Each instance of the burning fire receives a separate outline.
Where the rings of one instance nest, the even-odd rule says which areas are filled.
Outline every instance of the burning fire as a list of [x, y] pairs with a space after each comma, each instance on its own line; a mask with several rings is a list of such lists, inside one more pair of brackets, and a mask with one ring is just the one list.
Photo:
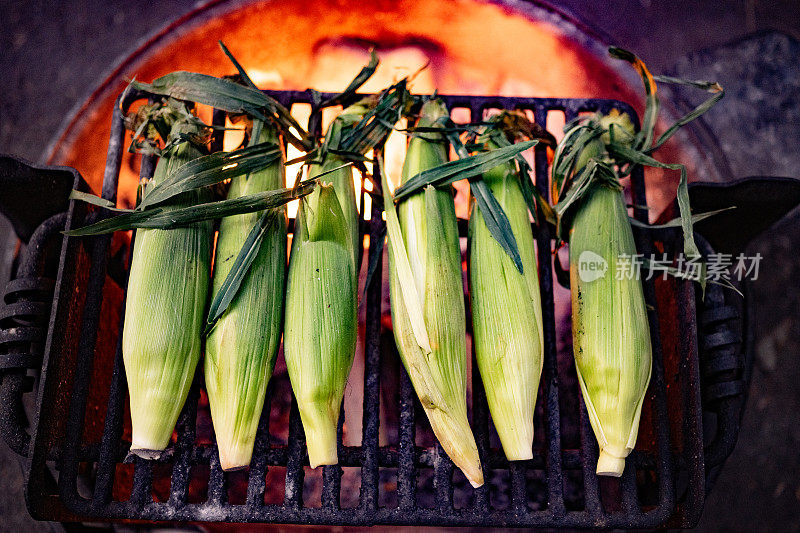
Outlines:
[[[374, 77], [363, 87], [364, 92], [377, 91], [427, 65], [413, 80], [415, 93], [478, 94], [513, 96], [605, 97], [637, 102], [636, 91], [631, 90], [608, 64], [551, 24], [491, 3], [469, 0], [454, 2], [430, 2], [423, 0], [382, 1], [367, 3], [345, 0], [333, 4], [319, 0], [304, 2], [256, 2], [204, 19], [202, 12], [184, 25], [192, 31], [172, 32], [169, 39], [158, 40], [133, 55], [79, 113], [58, 144], [51, 159], [77, 168], [96, 191], [100, 189], [106, 152], [97, 148], [107, 144], [113, 99], [123, 90], [126, 79], [152, 80], [172, 70], [190, 70], [216, 75], [230, 74], [234, 69], [217, 47], [217, 40], [222, 38], [261, 88], [270, 89], [340, 91], [368, 60], [369, 49], [375, 47], [382, 62]], [[138, 158], [126, 154], [121, 171], [118, 204], [131, 207], [138, 178]], [[387, 144], [386, 163], [390, 176], [398, 178], [402, 164], [404, 136], [395, 133]], [[291, 112], [303, 125], [311, 114], [309, 105], [294, 105]], [[472, 119], [466, 109], [455, 109], [454, 120], [463, 122]], [[227, 132], [226, 150], [237, 144], [235, 132]], [[293, 181], [298, 169], [287, 167], [287, 180]], [[326, 126], [338, 110], [327, 110], [324, 117]], [[551, 132], [559, 135], [558, 120], [555, 116]], [[289, 147], [288, 158], [300, 155], [293, 147]]]

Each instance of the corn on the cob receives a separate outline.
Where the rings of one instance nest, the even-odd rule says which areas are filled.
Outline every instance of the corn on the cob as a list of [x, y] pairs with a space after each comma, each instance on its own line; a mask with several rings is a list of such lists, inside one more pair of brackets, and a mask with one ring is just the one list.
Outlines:
[[[594, 182], [577, 207], [569, 234], [570, 271], [574, 353], [581, 391], [600, 450], [597, 468], [597, 475], [620, 476], [624, 470], [625, 460], [634, 447], [638, 433], [641, 410], [651, 373], [652, 353], [647, 313], [641, 282], [636, 276], [617, 275], [637, 252], [619, 184]], [[585, 148], [576, 165], [576, 173], [592, 158], [599, 156], [607, 139], [597, 138]], [[606, 130], [611, 121], [620, 127], [619, 132], [631, 129], [626, 115], [614, 115], [599, 120]]]
[[[337, 424], [344, 391], [354, 357], [357, 334], [357, 293], [358, 215], [356, 207], [352, 168], [346, 167], [327, 174], [314, 192], [300, 202], [292, 245], [287, 285], [284, 336], [284, 352], [287, 368], [305, 432], [310, 464], [312, 466], [337, 464]], [[333, 123], [326, 135], [326, 143], [340, 136], [343, 128], [353, 124], [367, 109], [357, 104], [347, 109]], [[311, 177], [343, 165], [343, 160], [328, 152], [322, 162], [311, 165]]]
[[[497, 167], [483, 175], [484, 180], [505, 212], [516, 240], [523, 266], [523, 274], [518, 271], [512, 260], [490, 233], [479, 207], [473, 202], [470, 220], [470, 266], [469, 273], [475, 353], [493, 422], [508, 460], [524, 460], [532, 458], [533, 418], [543, 360], [542, 315], [534, 240], [530, 225], [528, 211], [519, 180], [527, 178], [518, 174], [515, 164], [511, 162]], [[487, 146], [491, 149], [500, 147], [489, 139]]]
[[[436, 436], [447, 454], [464, 473], [472, 485], [477, 487], [483, 484], [483, 475], [475, 441], [469, 425], [466, 406], [466, 325], [459, 240], [452, 192], [430, 187], [402, 201], [399, 206], [399, 231], [389, 240], [402, 239], [401, 243], [390, 243], [391, 275], [390, 288], [394, 335], [401, 358]], [[425, 133], [410, 139], [402, 175], [403, 182], [423, 170], [440, 165], [447, 160], [446, 144], [441, 136]], [[441, 100], [430, 100], [423, 105], [418, 127], [437, 127], [437, 120], [448, 114]], [[399, 245], [403, 246], [409, 262], [412, 279], [401, 282], [398, 272], [397, 258], [391, 249]], [[423, 317], [414, 317], [405, 302], [403, 292], [414, 289], [420, 300]], [[424, 322], [428, 343], [420, 340], [414, 324], [420, 319]], [[404, 289], [401, 283], [414, 284]]]
[[[128, 287], [123, 335], [123, 356], [129, 391], [132, 423], [132, 452], [143, 457], [157, 457], [167, 445], [189, 390], [202, 347], [202, 331], [211, 266], [212, 221], [205, 221], [172, 230], [140, 229], [136, 235]], [[159, 159], [153, 177], [145, 187], [145, 194], [155, 189], [175, 168], [203, 154], [190, 142], [180, 142]], [[196, 134], [196, 126], [184, 120], [178, 120], [172, 127], [169, 139], [175, 139], [180, 134]], [[185, 193], [184, 201], [173, 204], [177, 206], [209, 200], [207, 189]]]
[[[239, 288], [237, 294], [206, 339], [205, 365], [205, 380], [222, 469], [228, 470], [246, 467], [250, 463], [255, 437], [268, 383], [274, 366], [282, 330], [287, 237], [285, 208], [273, 211], [258, 252]], [[219, 291], [248, 235], [261, 216], [261, 212], [223, 218], [217, 241], [213, 280], [214, 293]], [[280, 159], [262, 170], [233, 179], [227, 197], [234, 198], [258, 192], [285, 187], [284, 167]], [[272, 125], [264, 124], [258, 142], [278, 143], [277, 133]]]

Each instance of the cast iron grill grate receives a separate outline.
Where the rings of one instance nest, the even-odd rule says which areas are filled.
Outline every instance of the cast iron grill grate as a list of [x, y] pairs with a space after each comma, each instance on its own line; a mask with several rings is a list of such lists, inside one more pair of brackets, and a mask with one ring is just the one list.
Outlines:
[[[65, 237], [39, 392], [40, 415], [34, 431], [27, 492], [29, 510], [38, 518], [54, 520], [146, 520], [255, 522], [354, 525], [393, 524], [428, 525], [629, 528], [687, 525], [698, 518], [704, 496], [703, 444], [693, 287], [686, 281], [645, 281], [654, 356], [652, 379], [644, 409], [639, 442], [619, 480], [599, 479], [594, 473], [598, 450], [584, 405], [579, 400], [570, 357], [558, 357], [554, 268], [550, 261], [539, 261], [544, 327], [545, 361], [537, 408], [534, 460], [509, 464], [492, 439], [492, 428], [478, 371], [472, 373], [471, 417], [487, 484], [473, 490], [438, 446], [420, 446], [416, 429], [428, 423], [416, 410], [413, 387], [399, 364], [398, 398], [383, 408], [397, 410], [397, 439], [382, 446], [379, 440], [382, 378], [381, 367], [397, 356], [391, 343], [381, 343], [381, 306], [385, 280], [375, 275], [365, 294], [363, 411], [361, 446], [342, 445], [340, 420], [339, 465], [322, 468], [319, 506], [303, 499], [308, 487], [304, 435], [293, 398], [286, 444], [281, 443], [270, 423], [270, 403], [279, 398], [271, 384], [260, 425], [251, 467], [245, 472], [223, 473], [214, 444], [198, 440], [197, 413], [202, 396], [200, 371], [177, 424], [177, 439], [171, 453], [156, 462], [134, 458], [132, 467], [123, 463], [129, 444], [122, 441], [127, 395], [120, 341], [126, 275], [115, 276], [110, 235], [80, 239]], [[549, 111], [563, 111], [567, 122], [582, 113], [617, 108], [637, 117], [629, 105], [612, 100], [462, 96], [442, 96], [449, 108], [468, 108], [474, 121], [490, 108], [524, 108], [544, 128]], [[113, 117], [102, 196], [114, 202], [124, 146], [123, 112], [148, 94], [131, 91], [120, 98]], [[640, 168], [632, 176], [631, 190], [636, 218], [647, 220], [643, 174]], [[373, 243], [384, 234], [380, 202], [371, 202], [371, 217], [361, 223]], [[544, 147], [535, 151], [536, 186], [548, 197], [548, 159]], [[309, 92], [274, 91], [269, 93], [286, 106], [313, 103]], [[72, 201], [66, 228], [82, 226], [94, 213]], [[646, 255], [655, 250], [654, 231], [636, 230], [637, 248]], [[544, 226], [535, 234], [541, 259], [552, 247], [552, 228]], [[283, 483], [282, 501], [265, 503], [265, 495], [275, 483]], [[112, 364], [101, 364], [101, 351], [116, 346]], [[167, 479], [166, 494], [154, 495], [154, 479]], [[356, 485], [343, 481], [343, 471], [360, 470]], [[230, 497], [232, 483], [247, 487], [243, 497]], [[309, 129], [320, 131], [320, 113], [313, 111]], [[153, 161], [143, 158], [141, 175], [152, 174]], [[103, 328], [110, 323], [120, 325], [110, 336]], [[121, 495], [121, 480], [128, 475], [130, 484]], [[672, 246], [672, 238], [658, 233], [665, 246]], [[195, 492], [199, 471], [202, 475], [200, 494]], [[57, 488], [49, 476], [57, 473]], [[225, 115], [215, 112], [216, 123]]]

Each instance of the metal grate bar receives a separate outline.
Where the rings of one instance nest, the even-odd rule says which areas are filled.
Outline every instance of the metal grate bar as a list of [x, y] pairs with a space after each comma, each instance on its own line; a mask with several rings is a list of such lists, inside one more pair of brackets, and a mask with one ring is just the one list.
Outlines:
[[[117, 460], [123, 428], [123, 419], [124, 407], [122, 403], [125, 399], [127, 388], [123, 359], [122, 348], [127, 291], [125, 291], [120, 307], [120, 315], [118, 331], [118, 337], [108, 402], [100, 456], [98, 463], [98, 474], [92, 503], [94, 507], [107, 504], [111, 501], [115, 471], [115, 464]], [[144, 172], [149, 172], [148, 176], [152, 175], [153, 164], [145, 165]], [[131, 250], [135, 241], [135, 230], [131, 237]], [[132, 260], [132, 254], [130, 254], [127, 265], [129, 270]], [[105, 438], [106, 434], [110, 438]]]
[[598, 456], [597, 449], [597, 443], [591, 429], [588, 413], [582, 397], [580, 399], [580, 416], [581, 452], [584, 492], [585, 510], [591, 516], [598, 520], [602, 517], [603, 513], [602, 505], [600, 499], [598, 477], [595, 473]]
[[137, 507], [141, 507], [148, 503], [152, 503], [152, 497], [151, 493], [152, 487], [152, 463], [137, 456], [133, 457], [134, 471], [133, 486], [130, 501]]
[[302, 460], [303, 462], [305, 438], [296, 401], [292, 393], [292, 398], [289, 427], [289, 441], [285, 491], [285, 504], [292, 508], [298, 508], [302, 507], [303, 495], [303, 484], [304, 474]]
[[405, 370], [401, 368], [399, 377], [400, 383], [400, 402], [398, 458], [398, 491], [399, 509], [408, 510], [416, 508], [416, 477], [415, 456], [416, 452], [415, 435], [414, 391], [410, 379]]
[[119, 334], [115, 356], [114, 368], [110, 387], [109, 400], [103, 434], [110, 436], [102, 440], [98, 465], [98, 472], [92, 502], [93, 507], [98, 507], [106, 504], [111, 501], [116, 461], [123, 428], [123, 410], [120, 405], [125, 397], [124, 391], [126, 386], [122, 356], [122, 333], [124, 322], [125, 299], [123, 298], [122, 307], [120, 315]]
[[[488, 406], [482, 381], [479, 373], [475, 367], [472, 374], [473, 408], [473, 428], [482, 468], [485, 484], [474, 491], [473, 509], [478, 513], [484, 513], [488, 511], [489, 504], [488, 485], [489, 474], [488, 457], [490, 451], [489, 440], [489, 417]], [[471, 355], [474, 361], [474, 342]]]
[[[323, 508], [337, 510], [340, 508], [340, 492], [342, 472], [342, 467], [339, 464], [335, 465], [329, 465], [323, 466], [323, 485], [321, 497], [321, 503]], [[344, 417], [343, 410], [340, 416], [338, 426], [338, 441], [339, 447], [341, 450], [342, 428], [342, 424]]]
[[[78, 346], [78, 359], [90, 363], [77, 366], [73, 387], [72, 400], [69, 411], [66, 438], [74, 442], [80, 442], [83, 429], [86, 403], [91, 375], [91, 370], [98, 333], [101, 307], [107, 267], [107, 255], [111, 239], [111, 234], [89, 238], [91, 262], [86, 294], [85, 308], [81, 327], [84, 334], [80, 338]], [[78, 467], [77, 447], [69, 447], [65, 451], [66, 464], [63, 469], [63, 473], [59, 478], [59, 485], [66, 500], [74, 500], [76, 494], [68, 492], [68, 487], [76, 483]], [[103, 184], [103, 197], [108, 200], [116, 201], [116, 177], [105, 172]], [[116, 113], [112, 122], [112, 138], [109, 145], [121, 148], [123, 139], [118, 136], [124, 131]], [[118, 157], [110, 152], [107, 159], [107, 169], [112, 168], [119, 172]], [[143, 158], [142, 175], [150, 170], [150, 166], [144, 166], [144, 162], [153, 158]], [[101, 484], [101, 491], [108, 490]], [[103, 491], [97, 496], [104, 497]], [[110, 473], [104, 477], [111, 477]]]
[[208, 492], [208, 502], [214, 506], [227, 503], [227, 488], [226, 477], [221, 467], [218, 453], [213, 453], [210, 458], [209, 463], [210, 470]]
[[[544, 368], [542, 378], [545, 382], [545, 397], [546, 437], [548, 444], [546, 457], [548, 493], [548, 509], [554, 516], [559, 517], [565, 513], [565, 505], [563, 495], [563, 480], [561, 460], [561, 440], [557, 362], [552, 266], [550, 260], [539, 260], [539, 275], [542, 309], [544, 348]], [[549, 199], [547, 149], [537, 144], [534, 154], [534, 166], [536, 186], [545, 199]], [[541, 225], [537, 238], [537, 248], [539, 257], [548, 257], [551, 249], [551, 237], [548, 225]], [[537, 107], [534, 111], [535, 122], [544, 128], [546, 124], [546, 108]]]
[[255, 442], [249, 473], [248, 485], [246, 501], [248, 506], [255, 507], [260, 507], [264, 505], [265, 490], [268, 458], [270, 445], [269, 444], [269, 426], [272, 395], [275, 387], [270, 382], [267, 387], [266, 395], [264, 405], [260, 419]]
[[512, 508], [515, 513], [527, 513], [529, 510], [527, 504], [526, 481], [526, 465], [518, 461], [512, 461], [509, 466], [511, 482], [511, 502]]
[[636, 486], [636, 467], [634, 461], [628, 459], [620, 481], [622, 505], [622, 511], [627, 514], [635, 515], [641, 512], [639, 508]]
[[226, 112], [215, 108], [212, 113], [212, 125], [216, 127], [212, 135], [209, 148], [211, 152], [221, 151], [223, 147], [224, 135], [225, 131], [221, 128], [225, 127], [227, 114]]
[[[323, 508], [338, 510], [340, 507], [340, 493], [342, 470], [340, 463], [336, 465], [327, 465], [323, 466], [323, 485], [321, 497], [321, 503]], [[342, 406], [337, 423], [337, 455], [343, 451], [342, 436], [343, 425], [345, 417], [344, 409]]]
[[339, 499], [341, 483], [342, 469], [339, 465], [327, 465], [323, 467], [323, 487], [321, 497], [321, 503], [323, 508], [336, 510], [340, 510], [340, 499]]
[[453, 507], [453, 493], [452, 478], [454, 465], [439, 443], [437, 442], [435, 449], [434, 464], [434, 489], [436, 493], [436, 505], [440, 511], [450, 511]]
[[[375, 263], [376, 269], [366, 290], [366, 314], [368, 318], [365, 328], [364, 406], [362, 424], [362, 441], [363, 455], [361, 472], [360, 509], [373, 510], [378, 508], [378, 493], [379, 471], [378, 466], [380, 399], [380, 371], [381, 363], [380, 342], [381, 328], [382, 272], [383, 265], [382, 254], [383, 248], [372, 244], [384, 240], [385, 226], [381, 218], [382, 212], [380, 203], [377, 199], [372, 202], [370, 221], [368, 225], [370, 241], [368, 265]], [[382, 179], [376, 164], [374, 171], [378, 184]], [[365, 193], [362, 197], [362, 207], [364, 204]], [[380, 256], [374, 257], [379, 252]]]
[[[653, 524], [663, 523], [675, 509], [674, 476], [670, 443], [669, 415], [667, 411], [666, 386], [664, 375], [663, 356], [658, 318], [658, 308], [656, 300], [654, 280], [646, 280], [643, 287], [645, 300], [649, 307], [648, 316], [651, 338], [653, 360], [650, 390], [653, 391], [653, 417], [658, 453], [657, 470], [659, 489], [659, 506], [648, 514]], [[634, 217], [643, 222], [648, 222], [648, 211], [638, 206], [646, 206], [646, 194], [643, 168], [639, 165], [631, 175], [632, 197], [634, 201]], [[654, 252], [651, 231], [634, 229], [634, 237], [638, 251], [646, 256]], [[630, 114], [635, 126], [638, 127], [635, 114]]]
[[[489, 411], [485, 391], [478, 367], [474, 364], [472, 375], [473, 415], [473, 430], [481, 462], [481, 466], [485, 481], [489, 479], [490, 471], [488, 463], [490, 450], [489, 435]], [[476, 510], [489, 510], [489, 499], [488, 484], [485, 484], [474, 491], [474, 506]], [[470, 109], [470, 122], [476, 122], [482, 119], [482, 112], [479, 106], [473, 105], [469, 102], [459, 102], [460, 106]], [[475, 345], [473, 341], [470, 357], [475, 362]]]
[[124, 116], [120, 107], [121, 97], [119, 97], [115, 103], [114, 110], [112, 116], [111, 132], [103, 178], [101, 194], [102, 197], [115, 202], [119, 173], [121, 168], [122, 158], [125, 147], [123, 146], [125, 139]]
[[190, 477], [191, 461], [196, 432], [197, 403], [199, 394], [198, 388], [201, 374], [197, 373], [190, 391], [184, 408], [179, 416], [176, 429], [178, 437], [175, 447], [175, 461], [171, 475], [169, 502], [173, 505], [184, 505], [187, 499]]

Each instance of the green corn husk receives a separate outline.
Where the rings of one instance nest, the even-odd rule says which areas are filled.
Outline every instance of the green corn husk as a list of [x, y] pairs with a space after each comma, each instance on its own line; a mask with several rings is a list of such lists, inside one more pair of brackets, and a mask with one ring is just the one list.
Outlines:
[[[651, 375], [652, 355], [648, 318], [641, 281], [637, 276], [618, 276], [618, 262], [628, 260], [637, 253], [625, 205], [619, 185], [595, 181], [577, 206], [569, 234], [569, 244], [574, 353], [581, 391], [600, 450], [597, 468], [597, 475], [621, 476], [625, 465], [625, 459], [635, 446], [642, 406]], [[602, 140], [598, 139], [588, 145], [579, 159], [576, 170], [580, 170], [589, 160], [602, 152]], [[605, 127], [612, 120], [627, 130], [631, 129], [626, 114], [601, 119]], [[591, 266], [607, 264], [604, 275]]]
[[[235, 296], [206, 339], [205, 352], [205, 380], [222, 470], [232, 470], [246, 467], [250, 464], [255, 438], [268, 384], [275, 363], [282, 330], [287, 238], [287, 223], [285, 207], [269, 212], [266, 231], [257, 253]], [[218, 292], [252, 229], [261, 217], [263, 211], [222, 218], [217, 241], [213, 280], [214, 294]], [[228, 199], [286, 186], [283, 161], [279, 159], [263, 170], [232, 179]], [[278, 143], [277, 133], [271, 124], [263, 124], [258, 143]]]
[[[688, 192], [686, 167], [677, 163], [664, 163], [652, 157], [652, 153], [680, 128], [706, 112], [725, 95], [718, 83], [652, 76], [644, 63], [631, 52], [613, 47], [608, 50], [611, 56], [628, 62], [639, 72], [645, 87], [646, 103], [641, 129], [637, 133], [628, 115], [612, 109], [607, 115], [598, 114], [579, 118], [569, 124], [553, 160], [551, 182], [559, 237], [569, 240], [574, 350], [581, 390], [600, 450], [597, 468], [598, 475], [621, 476], [626, 458], [635, 446], [642, 406], [651, 375], [652, 354], [647, 313], [641, 282], [632, 258], [637, 253], [619, 179], [628, 175], [639, 165], [681, 171], [676, 196], [680, 214], [684, 251], [687, 257], [698, 259], [700, 255], [693, 237], [693, 219]], [[659, 104], [655, 80], [693, 87], [712, 93], [708, 99], [679, 119], [657, 138], [655, 134]], [[706, 281], [702, 276], [698, 282], [703, 290]], [[711, 212], [697, 216], [703, 218], [715, 214]]]
[[[337, 464], [337, 424], [345, 387], [354, 358], [357, 337], [358, 215], [356, 207], [352, 168], [346, 167], [327, 174], [320, 185], [300, 203], [292, 246], [287, 285], [284, 336], [284, 352], [287, 368], [305, 432], [310, 466]], [[326, 144], [336, 148], [343, 131], [354, 124], [368, 108], [356, 104], [345, 110], [332, 124], [326, 136]], [[322, 161], [311, 165], [310, 178], [341, 165], [344, 160], [332, 153], [325, 153]]]
[[[499, 166], [482, 176], [507, 216], [518, 247], [523, 267], [521, 275], [513, 261], [490, 233], [479, 207], [473, 202], [469, 224], [470, 252], [469, 274], [475, 354], [493, 421], [508, 460], [531, 460], [534, 431], [533, 418], [543, 361], [542, 315], [534, 239], [531, 229], [527, 205], [519, 181], [528, 177], [520, 176], [513, 162]], [[490, 140], [487, 147], [494, 149], [500, 146]]]
[[[477, 449], [467, 416], [466, 397], [466, 325], [460, 251], [453, 196], [450, 191], [429, 186], [424, 191], [413, 195], [399, 203], [399, 228], [395, 236], [403, 243], [393, 242], [393, 228], [389, 227], [391, 276], [391, 308], [395, 340], [402, 360], [435, 434], [447, 454], [475, 487], [483, 485], [483, 475]], [[443, 138], [429, 134], [421, 134], [410, 139], [402, 175], [403, 183], [421, 171], [443, 164], [447, 159], [447, 146]], [[430, 100], [423, 105], [418, 128], [436, 127], [438, 119], [448, 114], [441, 100]], [[401, 271], [397, 255], [391, 250], [402, 245], [410, 268], [410, 279]], [[422, 317], [413, 316], [414, 312], [406, 303], [408, 291], [415, 292], [419, 300]], [[384, 184], [387, 206], [387, 224], [395, 215], [387, 189]], [[426, 339], [421, 341], [419, 328], [427, 331]]]
[[[132, 441], [131, 452], [145, 458], [158, 457], [168, 444], [176, 422], [188, 394], [202, 346], [201, 338], [210, 273], [213, 222], [206, 221], [171, 230], [145, 229], [137, 230], [128, 285], [122, 350], [129, 391], [132, 423]], [[169, 149], [159, 160], [153, 177], [145, 187], [145, 194], [153, 189], [179, 166], [203, 154], [190, 142], [182, 142]], [[181, 207], [209, 200], [210, 194], [207, 189], [187, 193], [171, 207]], [[195, 131], [196, 126], [179, 119], [172, 128], [169, 139]]]

